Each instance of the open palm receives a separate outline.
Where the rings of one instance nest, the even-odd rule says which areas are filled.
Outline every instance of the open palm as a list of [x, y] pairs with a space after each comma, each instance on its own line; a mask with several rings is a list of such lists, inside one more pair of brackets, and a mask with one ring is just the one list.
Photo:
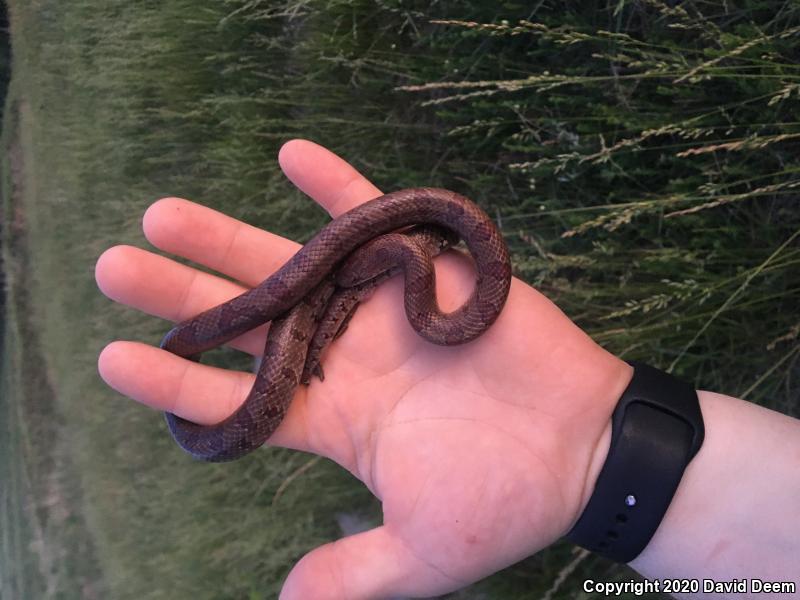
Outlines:
[[[405, 320], [400, 277], [382, 285], [359, 309], [348, 329], [322, 357], [326, 379], [298, 389], [287, 416], [268, 443], [314, 452], [334, 459], [362, 480], [383, 503], [384, 526], [317, 548], [296, 565], [284, 587], [281, 598], [381, 598], [400, 595], [428, 596], [456, 589], [519, 560], [552, 543], [569, 529], [586, 503], [610, 433], [609, 415], [632, 374], [629, 367], [594, 343], [545, 297], [519, 280], [513, 280], [508, 302], [495, 324], [481, 338], [459, 347], [438, 347], [420, 338]], [[183, 320], [232, 297], [265, 279], [298, 249], [299, 245], [185, 200], [168, 197], [150, 206], [142, 223], [147, 238], [160, 249], [188, 258], [241, 282], [242, 286], [127, 245], [111, 248], [100, 257], [95, 271], [99, 287], [112, 299], [165, 318]], [[99, 359], [100, 374], [111, 386], [138, 401], [206, 425], [220, 421], [237, 409], [251, 387], [254, 375], [197, 364], [144, 344], [116, 341], [105, 348]], [[334, 217], [381, 194], [379, 190], [341, 159], [312, 142], [296, 140], [283, 146], [279, 159], [286, 175]], [[475, 282], [470, 259], [456, 251], [437, 258], [437, 292], [442, 310], [453, 310], [467, 298]], [[263, 349], [265, 326], [234, 340], [232, 345], [257, 356]]]

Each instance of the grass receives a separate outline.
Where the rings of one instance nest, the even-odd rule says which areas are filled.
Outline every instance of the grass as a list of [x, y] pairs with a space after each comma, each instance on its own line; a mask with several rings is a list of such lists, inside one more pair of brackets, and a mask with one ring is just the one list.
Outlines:
[[94, 548], [85, 523], [81, 489], [69, 447], [69, 431], [60, 426], [60, 413], [42, 350], [41, 332], [34, 321], [29, 277], [33, 269], [27, 253], [26, 215], [18, 204], [25, 182], [24, 162], [31, 160], [29, 140], [24, 140], [26, 107], [12, 90], [6, 104], [2, 141], [4, 161], [2, 166], [3, 230], [3, 266], [8, 300], [4, 306], [4, 317], [0, 403], [1, 422], [3, 427], [0, 478], [3, 482], [2, 505], [3, 554], [0, 563], [0, 598], [42, 598], [97, 597], [103, 590], [94, 554]]
[[[335, 465], [295, 452], [270, 449], [228, 465], [194, 465], [172, 447], [160, 416], [114, 395], [98, 379], [95, 362], [102, 345], [118, 337], [156, 343], [168, 325], [112, 304], [95, 289], [92, 265], [104, 249], [118, 242], [144, 246], [140, 218], [149, 203], [163, 195], [181, 195], [298, 240], [307, 239], [325, 218], [280, 178], [275, 159], [280, 143], [293, 136], [309, 137], [346, 156], [387, 191], [421, 183], [451, 187], [481, 202], [497, 218], [513, 251], [516, 275], [537, 286], [601, 343], [618, 354], [670, 368], [702, 387], [736, 395], [799, 416], [798, 278], [800, 213], [797, 209], [800, 76], [796, 58], [800, 9], [790, 2], [748, 2], [733, 12], [687, 1], [672, 8], [656, 0], [586, 4], [569, 8], [469, 2], [457, 6], [388, 0], [251, 1], [148, 3], [40, 0], [10, 3], [14, 54], [13, 109], [5, 111], [4, 144], [17, 135], [24, 168], [17, 205], [13, 204], [9, 176], [4, 176], [4, 253], [8, 289], [3, 378], [3, 509], [3, 578], [30, 597], [49, 593], [30, 543], [38, 534], [31, 498], [42, 498], [50, 473], [66, 473], [63, 496], [76, 520], [40, 530], [66, 548], [85, 548], [52, 579], [50, 596], [87, 595], [85, 581], [111, 598], [274, 598], [290, 566], [310, 548], [340, 535], [340, 514], [354, 512], [375, 523], [381, 510], [360, 485]], [[560, 544], [458, 594], [455, 598], [569, 598], [584, 577], [629, 579], [630, 572]], [[11, 239], [11, 216], [24, 214], [24, 238]], [[47, 449], [34, 440], [57, 439]]]

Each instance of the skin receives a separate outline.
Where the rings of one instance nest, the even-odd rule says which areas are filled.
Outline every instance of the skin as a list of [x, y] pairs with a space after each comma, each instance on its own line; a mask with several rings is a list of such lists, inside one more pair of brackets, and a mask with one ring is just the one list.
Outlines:
[[[283, 587], [281, 599], [356, 599], [437, 595], [465, 586], [550, 545], [569, 530], [585, 506], [608, 449], [611, 412], [633, 373], [630, 367], [591, 340], [549, 300], [522, 281], [514, 279], [506, 308], [485, 335], [463, 347], [439, 347], [422, 340], [410, 327], [403, 312], [402, 281], [396, 277], [382, 285], [359, 309], [347, 330], [324, 357], [325, 379], [298, 390], [287, 416], [268, 443], [328, 456], [355, 475], [383, 502], [384, 522], [380, 527], [315, 548], [294, 567]], [[157, 249], [190, 259], [238, 281], [241, 286], [130, 245], [109, 248], [95, 266], [98, 285], [109, 298], [171, 321], [183, 320], [232, 297], [270, 275], [299, 248], [297, 244], [183, 199], [164, 198], [151, 205], [142, 219], [145, 236]], [[99, 373], [112, 388], [154, 409], [170, 411], [201, 424], [214, 424], [231, 414], [245, 398], [254, 375], [200, 365], [136, 341], [114, 341], [99, 356]], [[652, 577], [664, 577], [684, 565], [680, 557], [666, 560], [675, 541], [700, 526], [681, 515], [698, 507], [693, 491], [720, 496], [702, 485], [711, 472], [714, 486], [730, 485], [730, 477], [714, 463], [726, 449], [728, 430], [708, 420], [720, 412], [736, 422], [738, 411], [751, 405], [720, 408], [723, 396], [701, 393], [708, 439], [684, 478], [695, 485], [682, 483], [664, 526], [633, 566]], [[278, 160], [288, 178], [334, 217], [382, 193], [340, 157], [309, 141], [293, 140], [282, 147]], [[436, 259], [437, 293], [443, 310], [453, 310], [467, 298], [475, 280], [470, 259], [452, 250]], [[255, 355], [263, 350], [265, 326], [234, 340], [230, 345]], [[785, 436], [799, 439], [797, 422], [765, 410], [778, 418]], [[800, 462], [800, 446], [795, 442], [795, 463]], [[800, 483], [795, 479], [794, 497], [800, 497]], [[710, 550], [694, 561], [704, 565]], [[751, 463], [757, 459], [740, 450]]]

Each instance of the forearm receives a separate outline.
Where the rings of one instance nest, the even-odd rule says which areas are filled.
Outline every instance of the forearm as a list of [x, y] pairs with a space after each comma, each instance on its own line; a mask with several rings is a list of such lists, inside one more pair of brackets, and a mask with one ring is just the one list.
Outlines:
[[732, 397], [702, 391], [698, 393], [707, 433], [702, 448], [687, 468], [674, 498], [659, 528], [645, 550], [629, 565], [649, 579], [687, 578], [700, 580], [700, 593], [683, 596], [703, 596], [703, 579], [724, 582], [746, 579], [749, 593], [751, 579], [795, 582], [795, 592], [800, 591], [800, 421]]

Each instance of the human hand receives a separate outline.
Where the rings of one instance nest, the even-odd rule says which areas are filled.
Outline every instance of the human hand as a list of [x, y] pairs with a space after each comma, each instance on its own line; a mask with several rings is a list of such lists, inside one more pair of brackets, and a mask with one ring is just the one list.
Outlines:
[[[543, 295], [519, 280], [513, 280], [507, 304], [494, 325], [480, 338], [462, 346], [438, 347], [420, 338], [407, 323], [403, 307], [401, 278], [393, 278], [360, 307], [345, 334], [324, 354], [325, 381], [299, 388], [284, 421], [268, 443], [303, 450], [330, 457], [358, 477], [383, 503], [384, 525], [315, 549], [296, 565], [284, 585], [281, 598], [381, 598], [397, 595], [429, 596], [457, 589], [544, 548], [569, 530], [586, 504], [609, 443], [611, 412], [631, 376], [631, 367], [599, 347]], [[299, 245], [187, 201], [169, 197], [150, 206], [143, 219], [144, 234], [157, 248], [189, 259], [242, 282], [242, 286], [136, 248], [120, 246], [107, 250], [97, 262], [97, 284], [110, 298], [173, 321], [184, 320], [261, 282], [297, 251]], [[245, 398], [254, 375], [204, 366], [141, 343], [115, 342], [105, 348], [99, 358], [100, 373], [110, 386], [147, 405], [205, 425], [217, 422], [231, 414]], [[282, 147], [279, 161], [287, 176], [334, 217], [382, 193], [341, 159], [312, 142], [295, 140]], [[467, 298], [475, 282], [469, 258], [453, 250], [437, 259], [437, 295], [443, 311], [455, 309]], [[232, 346], [258, 356], [264, 347], [264, 326], [232, 341]]]

